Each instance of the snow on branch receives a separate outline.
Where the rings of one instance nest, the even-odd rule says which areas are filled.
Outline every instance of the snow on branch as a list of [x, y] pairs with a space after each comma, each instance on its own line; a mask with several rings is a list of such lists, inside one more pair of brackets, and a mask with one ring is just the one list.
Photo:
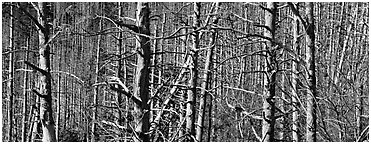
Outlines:
[[[139, 104], [137, 105], [141, 105], [142, 101], [139, 97], [134, 96], [129, 90], [118, 77], [111, 76], [106, 78], [108, 78], [107, 82], [107, 86], [108, 84], [110, 88], [111, 89], [115, 91], [119, 92], [127, 96], [135, 102], [133, 103]], [[116, 87], [112, 85], [109, 84], [116, 84], [119, 86], [117, 87]]]

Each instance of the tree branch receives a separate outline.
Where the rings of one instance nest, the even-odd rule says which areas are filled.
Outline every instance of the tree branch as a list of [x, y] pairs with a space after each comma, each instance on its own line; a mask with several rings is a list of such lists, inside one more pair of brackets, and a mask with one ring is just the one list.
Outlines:
[[36, 18], [26, 10], [24, 9], [26, 8], [21, 7], [19, 4], [19, 3], [16, 5], [18, 9], [19, 9], [29, 17], [36, 25], [43, 33], [45, 33], [45, 29], [44, 26], [42, 26]]
[[271, 33], [272, 33], [272, 31], [268, 26], [264, 25], [257, 24], [253, 24], [253, 26], [260, 27], [261, 27], [267, 30]]
[[296, 16], [300, 19], [301, 23], [303, 24], [305, 28], [307, 28], [307, 24], [305, 20], [304, 22], [304, 20], [299, 13], [298, 8], [297, 10], [292, 2], [288, 2], [287, 4], [288, 4], [292, 11], [295, 15]]
[[85, 83], [82, 79], [75, 75], [74, 74], [62, 71], [52, 71], [52, 73], [55, 73], [62, 74], [60, 73], [68, 75], [77, 79], [81, 84]]
[[273, 13], [271, 9], [267, 8], [262, 5], [260, 5], [258, 6], [264, 10], [268, 11], [269, 13]]
[[133, 96], [132, 94], [125, 91], [121, 89], [117, 88], [113, 86], [109, 86], [111, 90], [112, 90], [116, 91], [125, 95], [134, 101], [134, 103], [139, 104], [137, 105], [141, 105], [142, 101], [139, 99]]
[[248, 112], [243, 108], [238, 106], [234, 106], [230, 104], [229, 103], [227, 97], [226, 100], [227, 106], [235, 110], [236, 112], [241, 113], [245, 115], [244, 118], [247, 117], [249, 117], [255, 119], [261, 120], [264, 119], [259, 116], [251, 115], [257, 111], [259, 110], [253, 110], [252, 112]]
[[[108, 77], [108, 82], [107, 80], [106, 84], [109, 85], [110, 89], [111, 89], [118, 92], [123, 94], [127, 96], [135, 102], [133, 103], [139, 104], [137, 105], [141, 105], [142, 101], [140, 98], [136, 97], [131, 93], [130, 94], [129, 90], [118, 77], [115, 77], [111, 76], [113, 77]], [[112, 85], [109, 84], [117, 84], [119, 87], [118, 88]]]
[[369, 133], [369, 129], [368, 131], [369, 127], [368, 125], [361, 133], [359, 137], [358, 137], [356, 141], [359, 142], [361, 142], [367, 140], [367, 135], [365, 134]]
[[252, 128], [254, 134], [257, 139], [261, 142], [262, 142], [262, 138], [258, 135], [255, 129], [253, 124], [252, 119], [249, 119], [250, 124]]
[[33, 92], [38, 96], [45, 99], [48, 97], [46, 95], [42, 95], [42, 94], [37, 91], [39, 90], [33, 89], [32, 88], [32, 92]]
[[232, 14], [243, 21], [253, 23], [251, 24], [255, 24], [255, 22], [246, 18], [244, 18], [234, 13], [232, 13]]
[[28, 65], [32, 68], [38, 71], [44, 75], [48, 75], [50, 74], [46, 71], [42, 69], [37, 66], [36, 66], [33, 64], [27, 61], [24, 61], [24, 63]]
[[137, 33], [139, 33], [140, 28], [135, 25], [131, 24], [127, 24], [120, 20], [115, 20], [117, 21], [114, 21], [117, 25], [122, 26], [128, 28], [128, 29], [133, 31]]

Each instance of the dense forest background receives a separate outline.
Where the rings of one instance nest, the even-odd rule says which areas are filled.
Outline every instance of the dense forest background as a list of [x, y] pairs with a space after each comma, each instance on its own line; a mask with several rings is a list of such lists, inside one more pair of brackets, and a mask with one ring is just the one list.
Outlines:
[[56, 3], [40, 2], [17, 3], [2, 2], [2, 141], [45, 141], [103, 141], [107, 142], [130, 141], [248, 141], [368, 141], [369, 137], [369, 3], [353, 2], [276, 3], [270, 2], [253, 3], [233, 2], [151, 2], [147, 3], [115, 2], [106, 3], [90, 2], [60, 2]]

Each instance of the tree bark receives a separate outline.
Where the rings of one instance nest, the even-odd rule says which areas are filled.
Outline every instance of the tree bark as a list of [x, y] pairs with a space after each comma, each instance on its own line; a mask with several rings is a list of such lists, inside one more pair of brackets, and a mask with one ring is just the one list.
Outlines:
[[[118, 35], [118, 39], [119, 38], [117, 42], [118, 42], [117, 47], [117, 51], [119, 58], [119, 60], [117, 62], [117, 69], [116, 73], [118, 78], [123, 79], [122, 66], [123, 66], [121, 60], [123, 56], [122, 55], [123, 37], [123, 33], [120, 32]], [[123, 125], [123, 120], [121, 110], [120, 110], [123, 100], [122, 94], [119, 92], [117, 92], [116, 95], [116, 103], [118, 107], [116, 114], [115, 112], [116, 120], [117, 124], [122, 125]], [[118, 14], [120, 18], [122, 16], [123, 6], [122, 7], [121, 2], [118, 2]]]
[[[98, 85], [94, 87], [93, 104], [93, 115], [92, 119], [91, 136], [91, 142], [95, 142], [96, 138], [97, 120], [98, 112], [97, 107], [98, 109], [98, 101], [99, 87]], [[102, 40], [101, 35], [98, 35], [97, 45], [96, 56], [95, 61], [96, 59], [95, 66], [95, 73], [94, 82], [96, 83], [98, 82], [99, 72], [99, 68], [100, 54], [100, 50], [101, 38]], [[102, 20], [99, 20], [99, 31], [102, 27]], [[98, 4], [98, 9], [101, 9], [101, 4]]]
[[40, 114], [38, 110], [36, 110], [41, 108], [39, 108], [40, 106], [40, 97], [36, 97], [36, 99], [35, 104], [31, 107], [35, 107], [32, 110], [33, 116], [32, 120], [33, 120], [32, 128], [31, 128], [32, 130], [31, 137], [30, 141], [35, 143], [36, 139], [39, 139], [39, 132], [38, 130], [40, 126], [39, 127], [40, 118]]
[[[298, 64], [299, 58], [293, 58], [297, 61], [293, 61], [292, 64], [292, 95], [293, 95], [291, 99], [292, 101], [292, 112], [293, 110], [292, 117], [292, 141], [294, 142], [298, 142], [300, 141], [299, 136], [299, 111], [298, 106], [299, 108], [298, 98], [299, 98], [297, 86], [298, 74]], [[294, 16], [293, 27], [293, 51], [298, 55], [296, 56], [300, 56], [300, 46], [299, 42], [300, 24], [299, 19], [297, 15]], [[294, 4], [294, 8], [298, 10], [298, 6]]]
[[[180, 105], [179, 124], [180, 122], [179, 133], [178, 132], [179, 137], [182, 137], [184, 134], [184, 126], [183, 122], [185, 118], [186, 110], [185, 112], [186, 107], [185, 103], [182, 103]], [[179, 76], [177, 80], [178, 84], [180, 81], [185, 81], [186, 78], [182, 76], [186, 71], [187, 68], [189, 64], [190, 59], [186, 54], [183, 59], [184, 63], [184, 66], [180, 74], [179, 73], [180, 77]], [[180, 36], [182, 50], [185, 51], [186, 51], [187, 41], [188, 40], [187, 36], [182, 36], [181, 38]], [[183, 102], [186, 100], [186, 93], [183, 89], [184, 92], [181, 94], [180, 98], [181, 96], [180, 100]], [[184, 29], [182, 31], [181, 29], [181, 34], [186, 34], [188, 30]], [[166, 16], [164, 12], [164, 17]], [[174, 93], [175, 91], [177, 89], [174, 89]], [[165, 24], [164, 22], [163, 24]], [[176, 82], [175, 84], [177, 84]], [[165, 23], [165, 20], [164, 21]]]
[[308, 87], [306, 95], [307, 99], [307, 109], [306, 113], [307, 117], [306, 122], [306, 138], [307, 142], [315, 142], [316, 140], [316, 125], [317, 127], [316, 120], [317, 119], [316, 112], [316, 87], [315, 66], [315, 47], [314, 43], [315, 39], [314, 26], [313, 5], [313, 2], [308, 2], [310, 3], [306, 3], [307, 26], [306, 29], [306, 40], [307, 44], [306, 53], [306, 68], [308, 71], [306, 74], [306, 78], [308, 81]]
[[[23, 83], [23, 93], [24, 97], [23, 104], [23, 108], [22, 113], [23, 111], [22, 124], [22, 142], [27, 142], [27, 136], [26, 138], [27, 132], [27, 128], [26, 130], [27, 124], [27, 112], [28, 94], [27, 88], [28, 86], [28, 72], [26, 71], [24, 72]], [[29, 34], [29, 37], [27, 39], [27, 44], [26, 48], [28, 51], [30, 44], [31, 38]], [[26, 50], [24, 60], [27, 61], [29, 56], [28, 52]], [[24, 68], [27, 69], [27, 64], [24, 64]], [[29, 117], [31, 116], [30, 114]]]
[[264, 36], [271, 39], [272, 40], [267, 40], [266, 43], [265, 49], [270, 52], [265, 52], [266, 58], [264, 72], [265, 70], [264, 76], [263, 109], [263, 113], [262, 136], [262, 140], [265, 142], [270, 142], [274, 141], [275, 114], [275, 99], [274, 101], [275, 94], [276, 72], [275, 66], [276, 64], [275, 60], [275, 56], [271, 55], [270, 53], [274, 53], [274, 49], [273, 51], [272, 49], [274, 45], [273, 42], [275, 38], [275, 23], [277, 8], [277, 4], [273, 2], [268, 2], [267, 5], [267, 9], [269, 9], [265, 11], [265, 25], [267, 28], [264, 32]]
[[[201, 85], [201, 92], [200, 96], [201, 96], [199, 104], [199, 110], [197, 122], [198, 124], [196, 130], [196, 140], [200, 142], [202, 141], [203, 132], [204, 122], [205, 116], [204, 118], [205, 112], [205, 105], [208, 94], [207, 89], [209, 89], [211, 75], [211, 71], [213, 54], [215, 46], [216, 40], [216, 33], [215, 29], [212, 29], [211, 32], [209, 47], [209, 48], [207, 51], [205, 66], [205, 71], [203, 75], [203, 81]], [[218, 9], [221, 3], [217, 2], [215, 4], [215, 12], [213, 13], [217, 14], [218, 13]], [[217, 24], [218, 23], [218, 19], [215, 17], [214, 16], [213, 23], [213, 24]]]
[[13, 134], [13, 99], [14, 75], [14, 51], [13, 53], [14, 48], [13, 43], [14, 45], [14, 40], [13, 29], [14, 25], [13, 14], [13, 6], [10, 6], [10, 14], [13, 16], [10, 16], [10, 20], [9, 27], [10, 27], [9, 32], [9, 52], [10, 50], [9, 57], [9, 73], [8, 78], [9, 80], [7, 84], [8, 86], [7, 95], [8, 99], [7, 116], [8, 134], [7, 132], [8, 142], [12, 142]]
[[[197, 77], [198, 73], [197, 66], [198, 57], [199, 37], [199, 32], [195, 31], [197, 32], [193, 32], [192, 38], [193, 44], [192, 42], [192, 47], [190, 51], [191, 61], [190, 66], [189, 64], [190, 72], [189, 87], [186, 104], [186, 133], [191, 137], [188, 137], [187, 141], [194, 141], [195, 131], [195, 108], [197, 92], [196, 88], [197, 84]], [[193, 25], [193, 29], [196, 30], [200, 25], [200, 15], [201, 3], [199, 2], [195, 2], [194, 4]]]
[[48, 44], [51, 34], [51, 28], [49, 23], [53, 22], [52, 17], [53, 19], [51, 7], [51, 3], [43, 2], [39, 2], [38, 7], [40, 12], [38, 15], [38, 19], [39, 23], [43, 26], [43, 29], [39, 28], [38, 32], [39, 34], [39, 68], [43, 71], [39, 77], [39, 96], [41, 97], [40, 102], [40, 118], [42, 126], [43, 134], [42, 142], [55, 142], [56, 140], [55, 129], [55, 125], [53, 117], [52, 105], [51, 84], [51, 79], [52, 81], [50, 70], [51, 72], [50, 65], [50, 45]]
[[[60, 130], [59, 127], [61, 123], [60, 124], [61, 120], [61, 86], [62, 88], [61, 83], [62, 78], [60, 74], [58, 74], [57, 83], [57, 104], [56, 108], [57, 106], [56, 128], [56, 140], [59, 141], [59, 134]], [[61, 69], [62, 65], [60, 64], [59, 63], [58, 70], [61, 71]], [[63, 61], [62, 60], [62, 56], [59, 56], [59, 62]], [[59, 54], [61, 55], [63, 51], [62, 50], [58, 51], [60, 52]]]
[[[134, 137], [134, 141], [139, 142], [148, 142], [149, 138], [148, 134], [144, 134], [149, 131], [149, 114], [150, 108], [148, 103], [149, 97], [149, 77], [150, 71], [149, 69], [151, 56], [150, 55], [151, 52], [150, 47], [150, 38], [141, 36], [137, 36], [136, 46], [138, 51], [137, 54], [137, 64], [135, 81], [134, 90], [134, 97], [137, 97], [141, 99], [141, 104], [136, 104], [134, 108], [134, 113], [135, 131], [136, 133]], [[137, 20], [136, 25], [138, 29], [141, 34], [150, 35], [150, 19], [149, 17], [150, 13], [149, 4], [145, 2], [139, 2], [137, 5], [137, 13], [136, 18]]]

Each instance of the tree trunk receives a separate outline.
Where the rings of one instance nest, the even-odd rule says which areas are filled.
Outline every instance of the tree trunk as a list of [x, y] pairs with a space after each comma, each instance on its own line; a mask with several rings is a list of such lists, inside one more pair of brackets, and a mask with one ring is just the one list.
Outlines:
[[[116, 74], [118, 78], [123, 79], [122, 66], [123, 66], [121, 60], [123, 56], [122, 55], [123, 37], [123, 33], [119, 33], [118, 36], [119, 40], [118, 38], [117, 52], [119, 57], [119, 60], [117, 62], [117, 69]], [[116, 103], [118, 107], [117, 106], [117, 111], [115, 117], [117, 124], [122, 125], [123, 125], [123, 120], [121, 110], [120, 110], [123, 100], [122, 94], [119, 92], [117, 92], [116, 95]], [[118, 2], [118, 14], [120, 18], [122, 16], [123, 6], [122, 7], [121, 2]]]
[[40, 126], [39, 124], [40, 120], [40, 114], [38, 110], [36, 109], [39, 109], [40, 105], [40, 97], [36, 97], [36, 99], [35, 104], [31, 107], [35, 107], [31, 110], [33, 110], [33, 116], [32, 120], [33, 120], [32, 128], [31, 128], [32, 130], [31, 137], [30, 141], [32, 142], [36, 142], [36, 139], [39, 139], [39, 132], [38, 130]]
[[[190, 70], [190, 74], [189, 85], [188, 95], [186, 103], [186, 133], [190, 136], [187, 141], [194, 141], [195, 131], [195, 108], [197, 92], [196, 88], [197, 84], [197, 77], [198, 73], [197, 66], [198, 57], [199, 37], [199, 32], [195, 31], [197, 32], [193, 32], [192, 38], [193, 44], [192, 43], [192, 48], [190, 51], [191, 61], [189, 66]], [[200, 13], [201, 3], [199, 2], [195, 2], [194, 4], [193, 25], [193, 29], [196, 30], [200, 25]]]
[[[56, 126], [56, 140], [59, 141], [59, 133], [60, 129], [59, 128], [61, 120], [61, 107], [60, 109], [61, 105], [61, 76], [62, 75], [58, 74], [57, 83], [57, 109]], [[58, 69], [60, 72], [61, 70], [61, 64], [59, 64]], [[60, 55], [59, 57], [59, 62], [63, 61], [62, 60], [62, 58]], [[61, 55], [62, 51], [61, 49], [59, 54]]]
[[[97, 123], [98, 109], [98, 99], [99, 89], [98, 85], [94, 87], [93, 104], [93, 112], [91, 132], [91, 142], [95, 142], [96, 136]], [[101, 35], [98, 35], [97, 46], [96, 56], [95, 69], [95, 73], [94, 82], [96, 83], [98, 82], [99, 72], [99, 68], [100, 54], [100, 50], [101, 38], [102, 40]], [[100, 18], [99, 23], [99, 31], [102, 27], [102, 21]], [[98, 9], [101, 9], [101, 4], [98, 4]]]
[[[209, 89], [211, 74], [211, 72], [213, 53], [216, 41], [216, 33], [215, 29], [212, 29], [211, 32], [209, 47], [210, 47], [207, 51], [205, 66], [205, 71], [203, 77], [203, 81], [201, 85], [202, 89], [201, 90], [201, 96], [199, 104], [199, 110], [197, 123], [198, 123], [196, 130], [196, 140], [200, 142], [202, 141], [203, 130], [204, 124], [205, 107], [206, 99], [208, 95], [207, 89]], [[218, 9], [221, 3], [217, 2], [215, 4], [215, 12], [213, 13], [217, 14], [218, 13]], [[214, 16], [213, 24], [217, 24], [218, 23], [218, 19], [215, 17]]]
[[[297, 61], [293, 61], [292, 64], [292, 72], [293, 70], [292, 77], [292, 96], [293, 94], [291, 101], [292, 99], [292, 112], [293, 110], [292, 117], [292, 140], [293, 142], [297, 142], [301, 141], [299, 139], [299, 108], [298, 110], [299, 105], [298, 100], [299, 98], [297, 86], [298, 74], [298, 64], [299, 58], [293, 58]], [[293, 51], [298, 55], [296, 56], [300, 56], [300, 46], [299, 41], [300, 25], [299, 18], [296, 14], [294, 17], [293, 26]], [[298, 10], [298, 6], [294, 4], [294, 8]]]
[[306, 69], [309, 71], [306, 73], [306, 77], [308, 81], [307, 98], [307, 109], [306, 113], [307, 117], [306, 122], [306, 138], [307, 142], [315, 142], [316, 140], [316, 118], [317, 120], [316, 111], [316, 87], [315, 66], [315, 47], [314, 43], [315, 39], [314, 26], [313, 5], [313, 2], [308, 2], [310, 3], [306, 3], [307, 26], [306, 29], [306, 40], [307, 44], [306, 53]]
[[[27, 125], [27, 111], [28, 93], [27, 89], [28, 81], [28, 72], [26, 71], [24, 72], [23, 83], [23, 91], [24, 97], [23, 104], [23, 108], [22, 113], [23, 111], [22, 128], [22, 142], [27, 142], [27, 137], [26, 139], [27, 131], [26, 129]], [[26, 49], [27, 50], [28, 50], [30, 45], [31, 37], [28, 37], [27, 42], [27, 44]], [[25, 54], [24, 60], [27, 61], [29, 56], [28, 52], [26, 51]], [[25, 64], [24, 63], [24, 68], [27, 69], [27, 65]], [[29, 117], [31, 116], [30, 114]]]
[[[180, 112], [179, 121], [180, 125], [179, 130], [179, 134], [178, 132], [179, 137], [182, 137], [184, 134], [184, 126], [183, 122], [185, 118], [185, 115], [186, 111], [185, 112], [186, 107], [185, 103], [181, 104], [180, 105]], [[186, 70], [189, 64], [190, 58], [186, 55], [185, 55], [183, 60], [184, 62], [184, 66], [176, 82], [180, 81], [185, 81], [186, 78], [182, 76], [186, 72]], [[187, 42], [188, 39], [187, 36], [183, 36], [181, 37], [180, 38], [181, 42], [181, 46], [184, 51], [186, 50]], [[186, 93], [183, 89], [180, 100], [183, 102], [185, 102], [186, 98]], [[184, 29], [182, 31], [181, 29], [181, 34], [186, 34], [188, 30]], [[175, 91], [177, 89], [174, 89], [174, 93]], [[164, 15], [165, 17], [165, 12]], [[163, 24], [165, 24], [164, 22]]]
[[14, 48], [13, 44], [14, 40], [13, 29], [14, 25], [13, 14], [13, 6], [10, 6], [10, 14], [13, 16], [10, 16], [10, 20], [9, 27], [10, 27], [9, 34], [9, 52], [10, 50], [9, 57], [9, 73], [8, 80], [9, 78], [8, 84], [7, 82], [8, 88], [7, 92], [8, 97], [7, 118], [8, 131], [7, 136], [8, 138], [8, 142], [12, 142], [13, 134], [13, 96], [14, 78], [14, 51], [13, 53]]
[[[356, 67], [358, 66], [354, 66], [352, 70], [354, 72], [352, 73], [351, 73], [353, 78], [352, 79], [356, 81], [355, 86], [356, 90], [354, 91], [355, 93], [355, 103], [356, 101], [355, 110], [355, 115], [356, 123], [355, 136], [354, 136], [356, 140], [361, 136], [362, 128], [362, 119], [361, 115], [363, 114], [363, 102], [361, 97], [363, 96], [363, 90], [361, 85], [361, 81], [362, 77], [355, 71], [360, 68]], [[361, 56], [358, 49], [358, 51], [356, 51], [352, 52], [353, 58], [354, 59]], [[355, 12], [355, 19], [356, 17], [355, 23], [356, 24], [357, 24], [358, 20], [358, 12]], [[356, 38], [353, 44], [355, 43], [356, 47], [360, 42], [357, 40], [362, 38]], [[354, 35], [356, 35], [358, 29], [356, 25], [355, 25], [354, 32], [353, 36]], [[359, 5], [358, 4], [356, 10], [360, 9], [359, 8]], [[363, 9], [362, 13], [361, 13], [362, 15], [364, 10], [365, 12], [365, 9]]]
[[[137, 54], [137, 65], [135, 81], [134, 90], [134, 97], [141, 98], [141, 103], [135, 105], [134, 109], [134, 113], [135, 131], [136, 133], [134, 137], [134, 141], [139, 142], [148, 142], [149, 138], [148, 134], [144, 134], [149, 131], [149, 114], [150, 108], [148, 103], [149, 97], [149, 74], [150, 57], [151, 59], [150, 52], [151, 54], [150, 45], [150, 39], [146, 37], [141, 36], [137, 36], [136, 46], [138, 51]], [[149, 4], [145, 2], [139, 2], [137, 5], [137, 14], [136, 18], [137, 20], [136, 25], [138, 29], [140, 34], [150, 35], [150, 19], [149, 17], [150, 13]]]
[[50, 70], [51, 72], [50, 65], [50, 45], [48, 44], [51, 34], [50, 35], [51, 29], [49, 23], [53, 22], [52, 17], [51, 3], [43, 2], [39, 2], [38, 5], [40, 11], [40, 15], [38, 15], [38, 22], [45, 28], [42, 30], [40, 29], [38, 30], [39, 34], [39, 68], [43, 71], [39, 78], [39, 96], [41, 97], [40, 102], [40, 118], [42, 126], [43, 134], [42, 142], [56, 142], [55, 128], [55, 124], [54, 122], [52, 109], [51, 80], [52, 80]]
[[[275, 111], [275, 102], [274, 97], [275, 95], [276, 71], [274, 67], [276, 66], [275, 57], [267, 52], [264, 53], [268, 56], [266, 58], [264, 71], [265, 71], [264, 77], [263, 108], [263, 113], [262, 136], [262, 140], [265, 142], [270, 142], [274, 141]], [[277, 7], [276, 3], [272, 2], [267, 2], [267, 9], [271, 10], [269, 11], [265, 11], [265, 26], [270, 29], [265, 29], [264, 33], [264, 37], [265, 36], [271, 39], [266, 41], [266, 45], [265, 49], [269, 51], [275, 53], [272, 49], [274, 45], [273, 45], [272, 41], [274, 41], [275, 33], [275, 21], [276, 17]]]

